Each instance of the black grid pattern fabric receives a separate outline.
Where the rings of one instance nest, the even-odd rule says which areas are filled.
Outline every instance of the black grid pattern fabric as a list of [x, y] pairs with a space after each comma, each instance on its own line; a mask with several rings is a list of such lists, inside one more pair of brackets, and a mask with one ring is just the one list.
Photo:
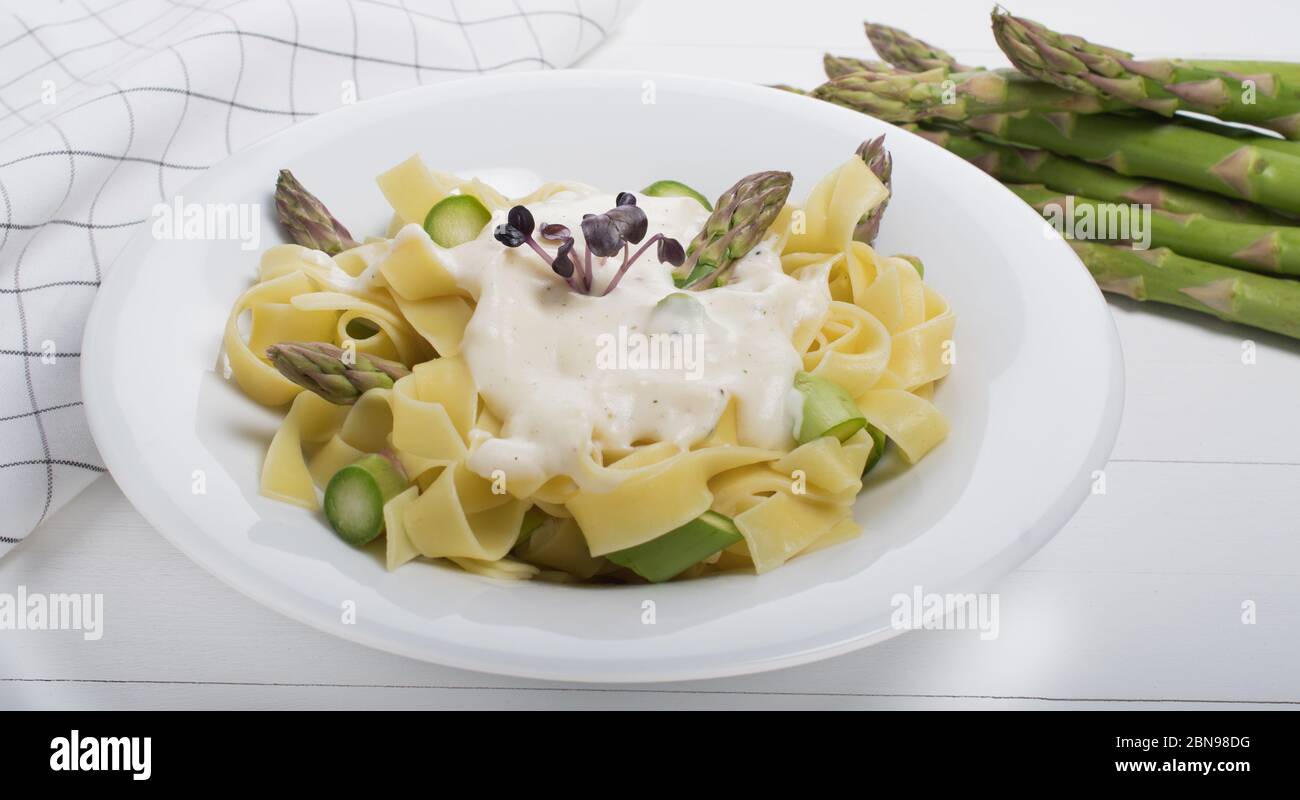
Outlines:
[[123, 246], [159, 202], [169, 202], [199, 173], [227, 156], [297, 121], [351, 102], [426, 83], [497, 71], [558, 68], [572, 65], [602, 41], [632, 3], [615, 0], [63, 0], [0, 0], [0, 554], [22, 539], [103, 471], [84, 419], [78, 380], [82, 329], [97, 288]]

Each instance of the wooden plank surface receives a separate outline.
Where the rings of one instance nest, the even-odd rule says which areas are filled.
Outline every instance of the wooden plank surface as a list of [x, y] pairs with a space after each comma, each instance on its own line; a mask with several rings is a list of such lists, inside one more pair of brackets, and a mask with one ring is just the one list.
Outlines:
[[[1125, 350], [1128, 382], [1126, 415], [1103, 495], [1092, 497], [1060, 536], [999, 585], [1002, 631], [993, 642], [969, 632], [915, 632], [863, 651], [802, 668], [727, 680], [619, 689], [522, 681], [428, 665], [343, 642], [283, 618], [229, 589], [184, 558], [138, 516], [108, 477], [100, 480], [0, 563], [0, 586], [105, 593], [105, 637], [89, 644], [72, 632], [0, 632], [0, 707], [409, 708], [895, 708], [1300, 707], [1300, 410], [1300, 346], [1276, 337], [1120, 302], [1112, 305]], [[859, 27], [864, 4], [853, 2], [715, 2], [651, 0], [584, 67], [655, 69], [752, 81], [816, 83], [822, 50], [869, 55]], [[1235, 4], [1234, 24], [1224, 24], [1217, 10], [1184, 5], [1172, 26], [1167, 4], [1099, 0], [1089, 4], [1025, 0], [1013, 9], [1073, 32], [1100, 34], [1099, 18], [1122, 19], [1108, 44], [1183, 55], [1292, 57], [1300, 9], [1292, 3], [1251, 0]], [[879, 5], [878, 18], [923, 34], [969, 61], [997, 63], [983, 5], [953, 1]], [[1254, 342], [1255, 363], [1242, 363], [1245, 341]], [[1254, 604], [1254, 624], [1243, 622], [1243, 604]]]

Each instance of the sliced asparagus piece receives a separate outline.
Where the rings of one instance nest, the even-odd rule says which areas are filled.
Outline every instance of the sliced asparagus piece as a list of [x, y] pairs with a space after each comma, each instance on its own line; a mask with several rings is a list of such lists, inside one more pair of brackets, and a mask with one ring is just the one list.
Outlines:
[[292, 240], [297, 244], [332, 255], [359, 246], [348, 231], [329, 211], [324, 204], [302, 186], [288, 169], [279, 171], [275, 194], [275, 203], [279, 220]]
[[743, 536], [728, 517], [712, 511], [705, 511], [701, 516], [681, 527], [640, 545], [611, 553], [605, 556], [612, 562], [631, 570], [647, 580], [655, 583], [667, 581], [712, 555], [742, 540]]
[[1096, 115], [1019, 113], [987, 115], [970, 119], [964, 124], [971, 130], [998, 140], [1040, 148], [1103, 165], [1125, 175], [1156, 178], [1294, 213], [1300, 213], [1300, 156], [1270, 150], [1184, 125], [1108, 114]]
[[942, 67], [922, 73], [890, 74], [855, 72], [830, 81], [813, 90], [813, 96], [892, 122], [914, 122], [930, 120], [962, 121], [977, 115], [1031, 110], [1053, 112], [1062, 111], [1089, 114], [1124, 108], [1125, 104], [1070, 92], [1049, 84], [1039, 82], [1010, 70], [955, 73]]
[[691, 292], [673, 292], [660, 299], [656, 304], [646, 324], [646, 332], [653, 334], [689, 334], [693, 335], [706, 333], [709, 322], [709, 316], [703, 304]]
[[[1150, 243], [1158, 247], [1167, 247], [1182, 255], [1258, 272], [1268, 272], [1300, 277], [1300, 228], [1271, 225], [1257, 225], [1216, 220], [1200, 214], [1179, 215], [1157, 210], [1148, 215]], [[1093, 219], [1116, 217], [1116, 203], [1064, 194], [1041, 186], [1009, 185], [1010, 189], [1029, 204], [1045, 214], [1053, 206], [1059, 216], [1071, 205], [1075, 211], [1089, 208]], [[1132, 206], [1120, 205], [1126, 210]]]
[[491, 214], [481, 201], [471, 195], [451, 195], [436, 203], [429, 211], [424, 220], [423, 227], [435, 243], [444, 248], [451, 248], [477, 238], [491, 220]]
[[1270, 331], [1294, 338], [1300, 338], [1300, 282], [1263, 276], [1179, 255], [1168, 249], [1135, 251], [1125, 246], [1112, 246], [1090, 242], [1073, 241], [1070, 245], [1080, 257], [1103, 291], [1119, 294], [1141, 301], [1149, 301], [1173, 305], [1212, 315], [1221, 319]]
[[832, 436], [843, 442], [867, 425], [865, 418], [848, 392], [836, 383], [816, 375], [800, 372], [795, 375], [794, 386], [803, 396], [802, 416], [797, 441], [803, 444], [828, 436]]
[[533, 506], [526, 511], [521, 523], [519, 536], [515, 546], [522, 544], [526, 541], [551, 517], [535, 506]]
[[884, 452], [888, 439], [884, 433], [873, 425], [867, 424], [866, 429], [872, 440], [873, 446], [865, 464], [862, 475], [864, 476], [871, 472], [879, 462]]
[[659, 180], [646, 187], [641, 192], [646, 195], [657, 197], [688, 197], [697, 201], [707, 210], [713, 212], [713, 207], [707, 198], [692, 188], [680, 182], [673, 180]]
[[322, 342], [307, 343], [287, 342], [268, 347], [266, 357], [287, 379], [335, 404], [346, 405], [354, 403], [366, 391], [373, 388], [391, 388], [397, 380], [411, 372], [403, 364], [359, 353], [349, 354], [333, 344]]
[[1284, 65], [1272, 70], [1268, 64], [1255, 64], [1263, 69], [1248, 75], [1177, 59], [1138, 61], [1128, 52], [1091, 43], [1079, 37], [1062, 35], [1034, 21], [1018, 18], [1001, 9], [993, 10], [993, 30], [999, 46], [1016, 67], [1028, 75], [1073, 92], [1118, 100], [1133, 106], [1169, 116], [1179, 110], [1189, 110], [1272, 129], [1291, 139], [1300, 138], [1300, 88], [1294, 81], [1295, 65]]
[[923, 41], [898, 28], [868, 22], [864, 24], [867, 37], [878, 55], [890, 64], [899, 69], [912, 72], [921, 72], [939, 67], [946, 68], [959, 72], [977, 71], [982, 68], [964, 66], [956, 61], [950, 54]]
[[687, 258], [677, 275], [687, 275], [682, 284], [691, 290], [724, 284], [735, 264], [761, 241], [785, 204], [793, 183], [793, 177], [789, 172], [768, 171], [753, 174], [741, 179], [721, 196], [699, 234], [691, 242], [687, 250]]
[[[885, 136], [881, 136], [863, 142], [856, 151], [886, 188], [892, 192], [892, 156], [884, 146]], [[882, 219], [890, 198], [886, 197], [883, 202], [863, 216], [855, 228], [854, 239], [869, 244], [873, 243], [878, 235]]]
[[396, 463], [383, 455], [370, 454], [339, 470], [331, 479], [325, 490], [323, 506], [325, 514], [335, 532], [345, 541], [353, 545], [362, 545], [374, 541], [385, 529], [383, 510], [384, 504], [408, 488], [409, 482]]
[[1053, 190], [1116, 202], [1138, 203], [1178, 214], [1203, 214], [1208, 217], [1234, 222], [1267, 223], [1281, 222], [1281, 218], [1262, 208], [1172, 183], [1125, 176], [1103, 167], [1075, 159], [1055, 155], [1047, 150], [1022, 148], [997, 144], [951, 131], [916, 129], [915, 132], [971, 162], [995, 178], [1008, 183], [1041, 184]]

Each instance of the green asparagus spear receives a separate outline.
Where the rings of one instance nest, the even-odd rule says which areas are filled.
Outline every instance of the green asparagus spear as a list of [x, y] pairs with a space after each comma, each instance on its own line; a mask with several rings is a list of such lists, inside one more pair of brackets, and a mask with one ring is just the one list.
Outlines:
[[1073, 241], [1071, 245], [1104, 291], [1123, 295], [1136, 300], [1169, 304], [1212, 315], [1224, 320], [1262, 329], [1300, 339], [1300, 282], [1258, 275], [1212, 263], [1184, 257], [1166, 249], [1135, 251], [1126, 246], [1113, 246], [1091, 242]]
[[932, 46], [900, 29], [878, 24], [864, 23], [867, 37], [878, 55], [894, 67], [911, 72], [922, 72], [939, 67], [948, 68], [957, 72], [975, 71], [982, 68], [961, 65], [947, 52]]
[[1016, 67], [1028, 75], [1073, 92], [1120, 100], [1130, 105], [1169, 116], [1179, 110], [1197, 111], [1224, 119], [1254, 124], [1276, 131], [1291, 139], [1300, 139], [1300, 85], [1282, 75], [1294, 72], [1294, 64], [1275, 70], [1262, 63], [1263, 71], [1247, 75], [1176, 59], [1138, 61], [1128, 52], [1093, 44], [1077, 36], [1062, 35], [1032, 21], [1013, 16], [1004, 10], [993, 10], [993, 30], [999, 46]]
[[760, 242], [785, 204], [793, 183], [793, 177], [789, 172], [767, 171], [746, 176], [721, 195], [700, 232], [689, 245], [686, 259], [678, 274], [687, 276], [682, 284], [688, 289], [702, 289], [724, 283], [735, 263]]
[[852, 57], [836, 56], [828, 53], [823, 55], [823, 68], [828, 79], [833, 79], [857, 72], [869, 72], [879, 74], [891, 74], [904, 72], [884, 62], [860, 59]]
[[1194, 59], [1186, 62], [1198, 68], [1240, 76], [1245, 76], [1265, 74], [1275, 75], [1293, 86], [1300, 84], [1300, 63], [1294, 62], [1261, 61], [1251, 60], [1216, 60]]
[[346, 405], [354, 403], [365, 392], [373, 388], [392, 388], [395, 381], [411, 372], [400, 363], [358, 353], [349, 354], [335, 345], [323, 342], [307, 343], [286, 342], [268, 347], [266, 356], [285, 378], [335, 404]]
[[358, 245], [346, 228], [332, 215], [322, 202], [300, 184], [288, 169], [280, 171], [276, 186], [275, 203], [279, 220], [295, 243], [333, 255]]
[[1125, 175], [1157, 178], [1248, 201], [1287, 212], [1300, 213], [1300, 157], [1178, 124], [1107, 114], [1096, 115], [1017, 113], [975, 117], [965, 122], [965, 127], [1004, 142], [1035, 147], [1101, 164]]
[[[1111, 240], [1132, 239], [1149, 233], [1151, 244], [1172, 249], [1179, 254], [1257, 272], [1268, 272], [1300, 277], [1300, 228], [1283, 226], [1244, 224], [1212, 219], [1200, 214], [1181, 215], [1155, 210], [1139, 219], [1121, 220], [1124, 215], [1142, 214], [1131, 206], [1064, 194], [1041, 186], [1009, 185], [1012, 191], [1045, 215], [1073, 215], [1082, 211], [1094, 220], [1114, 220], [1121, 230], [1094, 230], [1098, 237]], [[1139, 225], [1149, 226], [1149, 231], [1139, 231]], [[1066, 218], [1067, 225], [1074, 221]]]
[[894, 74], [855, 72], [825, 83], [813, 90], [813, 96], [892, 122], [915, 122], [929, 120], [962, 121], [978, 115], [1030, 110], [1045, 111], [1063, 111], [1091, 114], [1122, 108], [1123, 104], [1074, 93], [1028, 78], [1013, 71], [983, 71], [954, 73], [942, 67], [922, 73]]
[[915, 129], [915, 132], [969, 161], [1003, 182], [1044, 185], [1056, 191], [1096, 198], [1107, 201], [1144, 204], [1176, 214], [1201, 214], [1214, 219], [1262, 224], [1283, 222], [1282, 218], [1256, 206], [1171, 183], [1125, 176], [1102, 167], [1042, 150], [1001, 145], [951, 131]]
[[1219, 121], [1185, 115], [1177, 115], [1170, 120], [1182, 126], [1231, 138], [1243, 144], [1250, 144], [1264, 149], [1291, 155], [1300, 156], [1300, 142], [1283, 139], [1263, 134], [1253, 129], [1234, 126]]
[[[892, 189], [892, 156], [884, 147], [885, 136], [882, 135], [874, 139], [865, 141], [859, 146], [857, 153], [867, 164], [871, 170], [887, 189]], [[888, 204], [888, 197], [882, 203], [862, 217], [855, 229], [854, 239], [869, 244], [877, 238], [882, 218]]]

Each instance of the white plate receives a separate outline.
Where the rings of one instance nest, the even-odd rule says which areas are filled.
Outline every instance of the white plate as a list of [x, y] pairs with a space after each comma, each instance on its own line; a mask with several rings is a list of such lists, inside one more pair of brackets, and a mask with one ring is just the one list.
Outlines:
[[[577, 179], [612, 190], [636, 189], [660, 178], [679, 178], [714, 196], [742, 175], [763, 169], [790, 169], [800, 199], [864, 139], [885, 132], [895, 158], [895, 194], [884, 222], [881, 249], [922, 256], [929, 281], [951, 301], [958, 315], [956, 366], [935, 400], [952, 422], [951, 438], [914, 469], [879, 468], [857, 506], [866, 534], [854, 542], [810, 555], [764, 576], [727, 576], [660, 586], [586, 587], [497, 582], [427, 562], [389, 574], [374, 553], [352, 549], [333, 536], [319, 516], [258, 496], [259, 465], [280, 413], [254, 405], [215, 372], [221, 327], [231, 303], [252, 280], [258, 254], [230, 241], [158, 241], [149, 230], [138, 235], [103, 285], [85, 332], [83, 366], [85, 401], [96, 442], [115, 479], [142, 514], [180, 549], [228, 584], [294, 619], [363, 644], [425, 660], [500, 674], [580, 681], [653, 681], [718, 677], [791, 666], [860, 648], [893, 635], [891, 597], [917, 588], [942, 594], [982, 591], [1048, 540], [1080, 505], [1113, 446], [1122, 406], [1122, 360], [1111, 318], [1092, 280], [1069, 250], [1030, 209], [978, 170], [928, 142], [864, 116], [788, 93], [742, 84], [654, 74], [575, 71], [510, 75], [432, 86], [342, 109], [293, 127], [212, 169], [183, 192], [186, 203], [262, 203], [262, 248], [279, 240], [270, 196], [278, 168], [289, 168], [359, 235], [382, 231], [389, 213], [373, 177], [417, 150], [437, 168], [483, 174], [487, 168], [522, 168], [548, 178]], [[355, 604], [355, 624], [343, 621], [348, 604]]]

